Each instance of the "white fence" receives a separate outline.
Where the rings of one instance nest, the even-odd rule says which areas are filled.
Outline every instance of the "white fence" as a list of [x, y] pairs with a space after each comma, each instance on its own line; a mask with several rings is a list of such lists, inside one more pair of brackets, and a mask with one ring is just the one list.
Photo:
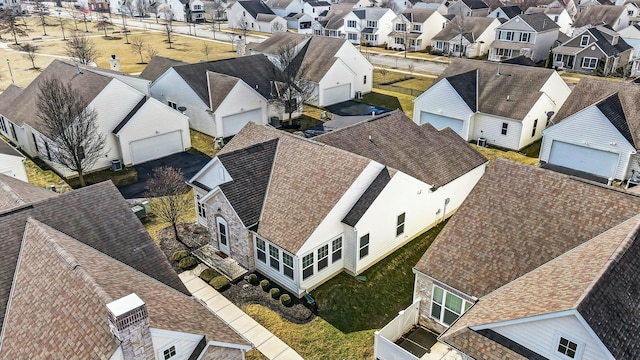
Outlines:
[[418, 323], [419, 315], [419, 307], [420, 299], [418, 299], [405, 310], [400, 311], [398, 315], [383, 328], [375, 332], [374, 343], [374, 358], [382, 360], [394, 360], [398, 359], [415, 360], [420, 359], [394, 343], [400, 337]]

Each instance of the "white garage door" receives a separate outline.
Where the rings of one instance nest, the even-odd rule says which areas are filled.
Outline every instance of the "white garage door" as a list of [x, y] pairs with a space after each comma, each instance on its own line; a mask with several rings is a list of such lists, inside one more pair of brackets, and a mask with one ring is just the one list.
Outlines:
[[619, 156], [618, 154], [558, 141], [553, 140], [548, 163], [555, 165], [565, 167], [593, 174], [607, 178], [615, 176]]
[[323, 91], [323, 102], [322, 106], [325, 106], [345, 101], [350, 100], [351, 98], [350, 84], [344, 84], [342, 85], [325, 89]]
[[448, 127], [455, 131], [458, 135], [462, 136], [463, 125], [463, 121], [461, 120], [448, 117], [425, 112], [421, 112], [420, 117], [420, 124], [429, 123], [437, 129], [440, 130]]
[[231, 136], [236, 134], [250, 121], [258, 123], [262, 123], [262, 112], [260, 108], [251, 110], [238, 114], [227, 116], [222, 118], [223, 126], [223, 137]]
[[177, 130], [177, 131], [167, 133], [143, 139], [132, 141], [130, 144], [133, 164], [139, 164], [151, 160], [156, 159], [176, 153], [184, 151], [184, 146], [183, 148], [181, 131]]

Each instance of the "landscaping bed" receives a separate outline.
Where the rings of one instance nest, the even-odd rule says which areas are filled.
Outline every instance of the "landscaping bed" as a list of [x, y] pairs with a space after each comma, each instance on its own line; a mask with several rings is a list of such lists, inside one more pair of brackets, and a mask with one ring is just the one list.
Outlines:
[[173, 228], [169, 226], [161, 230], [158, 237], [157, 242], [159, 246], [169, 261], [176, 272], [180, 273], [184, 270], [179, 267], [178, 262], [173, 260], [173, 254], [178, 251], [183, 250], [189, 250], [189, 247], [185, 246], [186, 244], [192, 248], [196, 248], [205, 245], [210, 241], [210, 237], [208, 231], [203, 227], [197, 224], [190, 223], [188, 224], [178, 224], [178, 233], [184, 244], [175, 239]]

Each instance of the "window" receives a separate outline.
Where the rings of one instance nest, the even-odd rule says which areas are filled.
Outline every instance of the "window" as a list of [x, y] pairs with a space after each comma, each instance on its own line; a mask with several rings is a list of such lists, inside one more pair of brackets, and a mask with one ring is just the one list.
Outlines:
[[395, 25], [395, 31], [403, 32], [406, 31], [406, 24], [402, 23], [399, 23]]
[[367, 77], [365, 74], [363, 77], [363, 84], [367, 84]]
[[0, 131], [1, 129], [3, 133], [7, 133], [7, 130], [5, 121], [3, 117], [0, 117]]
[[501, 132], [502, 135], [507, 135], [508, 129], [508, 123], [502, 123], [502, 127]]
[[39, 152], [38, 143], [36, 137], [35, 138], [35, 134], [32, 133], [32, 137], [33, 139], [36, 152], [40, 153]]
[[356, 33], [348, 33], [348, 40], [353, 41], [357, 41], [358, 39], [358, 34]]
[[322, 34], [322, 33], [321, 29], [314, 29], [314, 35], [316, 35], [321, 36]]
[[557, 23], [559, 20], [559, 16], [557, 15], [555, 15], [553, 20]]
[[257, 255], [258, 259], [264, 263], [266, 263], [266, 246], [265, 241], [259, 238], [256, 238], [257, 248]]
[[270, 244], [269, 246], [270, 262], [270, 266], [275, 269], [279, 271], [280, 270], [279, 255], [279, 249]]
[[[46, 151], [46, 153], [48, 160], [52, 160], [51, 155], [50, 149], [48, 144], [49, 143], [45, 141], [44, 143]], [[13, 124], [12, 125], [13, 127]]]
[[561, 336], [559, 340], [558, 348], [557, 351], [566, 356], [572, 359], [576, 357], [576, 354], [578, 350], [578, 344], [569, 340], [566, 338]]
[[293, 271], [293, 257], [287, 253], [283, 252], [282, 254], [283, 270], [284, 275], [292, 279], [294, 278]]
[[585, 57], [582, 60], [581, 67], [587, 69], [595, 69], [597, 66], [598, 60], [597, 58]]
[[510, 41], [513, 40], [514, 31], [499, 31], [498, 34], [498, 39], [501, 40], [506, 40]]
[[318, 271], [322, 270], [328, 266], [328, 245], [324, 245], [318, 249]]
[[413, 24], [413, 31], [418, 32], [422, 31], [421, 30], [421, 24]]
[[529, 42], [531, 34], [529, 33], [520, 33], [519, 41], [522, 42]]
[[513, 50], [509, 49], [497, 48], [496, 51], [496, 55], [498, 56], [511, 57], [512, 51]]
[[360, 238], [359, 257], [361, 259], [365, 257], [369, 254], [369, 234], [366, 234]]
[[374, 28], [376, 28], [378, 26], [377, 21], [372, 20], [368, 20], [367, 23], [367, 27]]
[[404, 45], [402, 44], [404, 44], [404, 40], [405, 39], [396, 37], [395, 39], [395, 43], [398, 44]]
[[176, 356], [176, 348], [175, 346], [171, 346], [171, 347], [165, 350], [164, 349], [163, 356], [164, 354], [164, 359], [167, 360], [175, 356]]
[[11, 123], [9, 125], [11, 131], [11, 135], [14, 140], [17, 140], [17, 138], [14, 125], [15, 124]]
[[347, 27], [354, 28], [358, 27], [357, 26], [357, 22], [354, 20], [348, 20], [347, 23]]
[[217, 218], [218, 226], [218, 233], [220, 244], [224, 245], [228, 245], [228, 241], [227, 224], [225, 220], [221, 218]]
[[194, 10], [202, 10], [202, 5], [194, 5]]
[[398, 236], [404, 233], [405, 218], [405, 214], [407, 213], [403, 213], [397, 216], [396, 236]]
[[560, 62], [562, 61], [562, 54], [555, 54], [555, 61]]
[[535, 136], [537, 127], [538, 119], [535, 119], [533, 123], [532, 134], [531, 136], [533, 137]]
[[303, 264], [303, 279], [307, 279], [309, 277], [313, 275], [314, 269], [313, 270], [314, 254], [312, 253], [309, 254], [303, 257], [302, 266]]
[[451, 325], [460, 315], [469, 309], [472, 304], [457, 296], [439, 287], [434, 285], [432, 295], [431, 312], [431, 316], [441, 322], [447, 325]]
[[200, 201], [201, 197], [200, 195], [196, 195], [197, 202], [197, 206], [198, 216], [203, 217], [201, 218], [206, 218], [206, 212], [204, 204], [203, 205]]
[[170, 107], [177, 110], [177, 105], [176, 103], [171, 101], [167, 101], [169, 107]]
[[589, 41], [589, 36], [585, 35], [586, 36], [582, 36], [581, 39], [580, 46], [584, 47], [588, 45]]
[[332, 241], [332, 263], [334, 263], [339, 260], [341, 259], [342, 251], [342, 237], [339, 238]]
[[443, 51], [444, 49], [444, 41], [436, 41], [436, 49], [439, 49], [437, 50]]

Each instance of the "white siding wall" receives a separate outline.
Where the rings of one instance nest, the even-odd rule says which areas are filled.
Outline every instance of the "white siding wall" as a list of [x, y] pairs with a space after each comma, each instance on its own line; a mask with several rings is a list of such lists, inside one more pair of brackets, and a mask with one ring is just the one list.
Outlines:
[[[453, 88], [445, 78], [431, 87], [414, 100], [414, 110], [413, 121], [420, 125], [420, 114], [422, 111], [457, 119], [464, 120], [463, 134], [470, 134], [469, 125], [469, 118], [474, 114], [465, 102]], [[463, 136], [464, 140], [469, 140], [469, 136]]]
[[[355, 75], [354, 85], [351, 87], [355, 91], [361, 91], [364, 93], [372, 92], [373, 72], [373, 66], [360, 52], [357, 48], [347, 41], [345, 41], [341, 47], [336, 53], [336, 56], [340, 58]], [[365, 75], [368, 79], [366, 85], [363, 80]]]
[[[254, 245], [254, 252], [255, 266], [256, 270], [263, 274], [268, 278], [292, 293], [301, 296], [304, 292], [298, 287], [302, 274], [300, 268], [301, 264], [301, 260], [294, 255], [296, 254], [287, 253], [293, 257], [294, 280], [283, 274], [283, 270], [282, 253], [283, 249], [278, 246], [276, 246], [279, 250], [279, 269], [277, 270], [270, 266], [270, 260], [269, 247], [271, 244], [267, 239], [260, 237], [261, 239], [265, 240], [266, 246], [266, 263], [258, 259], [257, 250], [255, 243], [256, 234], [252, 234]], [[323, 272], [327, 270], [328, 269], [324, 269]]]
[[584, 348], [581, 360], [596, 360], [613, 359], [610, 353], [602, 351], [596, 342], [597, 340], [587, 331], [579, 320], [573, 314], [556, 318], [533, 321], [512, 325], [493, 328], [493, 330], [543, 356], [550, 359], [560, 359], [561, 355], [557, 352], [558, 344], [558, 334], [563, 334], [584, 344]]
[[[431, 43], [434, 36], [438, 34], [443, 29], [443, 25], [448, 23], [447, 19], [443, 15], [438, 12], [434, 12], [422, 25], [422, 34], [417, 38], [422, 39], [422, 44], [423, 48]], [[407, 26], [411, 26], [408, 23]]]
[[[516, 150], [519, 149], [519, 144], [523, 126], [521, 122], [482, 113], [477, 113], [474, 118], [473, 137], [476, 139], [481, 136], [487, 139], [489, 144]], [[502, 135], [502, 123], [508, 123], [507, 135]]]
[[232, 179], [229, 174], [224, 167], [217, 157], [209, 162], [206, 167], [201, 170], [201, 172], [194, 177], [199, 182], [208, 186], [212, 189], [221, 184], [231, 181]]
[[[14, 123], [9, 119], [5, 118], [5, 123], [7, 127], [7, 138], [17, 146], [31, 156], [36, 156], [38, 155], [33, 144], [31, 136], [31, 128], [25, 124], [23, 128]], [[11, 129], [11, 125], [15, 131], [16, 136], [14, 139]]]
[[20, 156], [16, 156], [7, 154], [0, 154], [0, 174], [2, 174], [16, 178], [25, 182], [28, 182], [28, 180], [24, 165], [24, 157]]
[[214, 114], [215, 124], [216, 128], [215, 133], [220, 134], [224, 133], [222, 118], [228, 116], [233, 115], [252, 110], [260, 109], [261, 117], [250, 120], [259, 124], [267, 124], [267, 102], [265, 98], [246, 84], [241, 79], [228, 94], [224, 100], [216, 110]]
[[188, 359], [195, 349], [202, 337], [201, 335], [184, 333], [174, 331], [170, 331], [162, 329], [151, 328], [151, 332], [154, 348], [156, 352], [156, 358], [160, 359], [164, 358], [163, 351], [172, 346], [176, 346], [176, 353], [175, 360], [184, 360]]
[[[320, 89], [324, 89], [320, 93], [318, 101], [319, 106], [323, 106], [326, 105], [323, 94], [325, 89], [331, 88], [346, 84], [356, 84], [356, 74], [348, 68], [344, 62], [338, 59], [329, 70], [319, 83]], [[350, 97], [353, 98], [355, 94], [354, 86], [351, 86]], [[362, 84], [362, 79], [359, 80]]]
[[351, 274], [355, 275], [356, 271], [356, 260], [355, 262], [357, 252], [356, 247], [357, 249], [358, 243], [356, 237], [357, 234], [355, 230], [349, 226], [345, 226], [345, 230], [343, 234], [343, 266], [346, 271]]
[[559, 30], [555, 30], [536, 34], [535, 45], [533, 48], [532, 61], [537, 62], [546, 59], [548, 55], [549, 51], [553, 46], [558, 37]]
[[215, 124], [209, 109], [209, 104], [203, 102], [200, 98], [173, 69], [169, 69], [151, 85], [151, 96], [166, 105], [168, 101], [173, 101], [179, 106], [183, 106], [187, 108], [185, 115], [189, 117], [189, 122], [191, 128], [211, 136], [216, 136]]
[[540, 152], [540, 161], [548, 162], [553, 140], [584, 146], [595, 149], [618, 153], [620, 154], [620, 158], [617, 168], [615, 177], [618, 179], [624, 179], [630, 171], [627, 167], [631, 153], [636, 152], [633, 147], [604, 116], [596, 106], [592, 106], [571, 116], [559, 123], [550, 127], [545, 130]]
[[474, 47], [475, 47], [474, 52], [469, 56], [478, 56], [487, 54], [492, 43], [495, 38], [495, 32], [496, 28], [500, 25], [500, 21], [495, 19], [476, 40]]

